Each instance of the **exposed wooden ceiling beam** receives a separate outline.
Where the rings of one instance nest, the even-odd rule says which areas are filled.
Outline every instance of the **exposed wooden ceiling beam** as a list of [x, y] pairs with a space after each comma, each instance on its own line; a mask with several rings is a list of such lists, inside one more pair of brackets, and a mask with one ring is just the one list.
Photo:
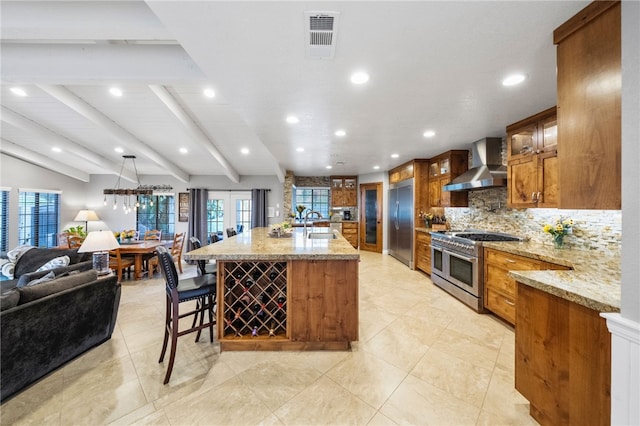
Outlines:
[[[120, 175], [121, 165], [108, 160], [96, 153], [86, 148], [79, 143], [59, 134], [44, 126], [4, 106], [2, 106], [0, 119], [5, 122], [28, 133], [32, 134], [51, 144], [57, 145], [70, 155], [75, 156], [84, 161], [87, 161], [106, 170], [116, 175]], [[123, 171], [122, 176], [126, 180], [137, 183], [137, 179], [135, 173], [127, 171]]]
[[2, 143], [0, 146], [0, 152], [38, 166], [70, 177], [85, 182], [90, 182], [90, 175], [82, 171], [52, 159], [47, 156], [25, 148], [5, 139], [0, 139]]
[[173, 163], [159, 154], [152, 148], [140, 140], [94, 107], [75, 95], [63, 86], [45, 85], [38, 85], [38, 87], [67, 106], [102, 128], [124, 144], [133, 148], [164, 169], [171, 175], [185, 183], [189, 183], [189, 175]]
[[205, 133], [196, 123], [194, 119], [180, 105], [164, 86], [154, 85], [148, 85], [151, 90], [164, 104], [173, 114], [178, 120], [178, 121], [193, 139], [208, 151], [221, 166], [229, 179], [238, 184], [240, 180], [238, 173], [217, 148], [216, 144]]

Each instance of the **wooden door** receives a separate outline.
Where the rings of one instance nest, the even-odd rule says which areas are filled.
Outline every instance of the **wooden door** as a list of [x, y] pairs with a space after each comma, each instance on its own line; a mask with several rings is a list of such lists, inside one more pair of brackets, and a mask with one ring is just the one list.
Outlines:
[[360, 249], [363, 250], [382, 253], [382, 192], [383, 188], [381, 182], [360, 185], [360, 236]]

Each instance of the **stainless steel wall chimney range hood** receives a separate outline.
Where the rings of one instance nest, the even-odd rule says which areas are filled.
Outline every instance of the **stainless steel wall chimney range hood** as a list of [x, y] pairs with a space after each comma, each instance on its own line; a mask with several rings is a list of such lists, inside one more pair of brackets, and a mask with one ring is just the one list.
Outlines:
[[454, 179], [448, 184], [443, 186], [442, 190], [451, 192], [456, 191], [466, 191], [484, 189], [494, 187], [506, 186], [507, 182], [507, 167], [502, 165], [502, 138], [484, 138], [473, 143], [472, 150], [472, 168]]

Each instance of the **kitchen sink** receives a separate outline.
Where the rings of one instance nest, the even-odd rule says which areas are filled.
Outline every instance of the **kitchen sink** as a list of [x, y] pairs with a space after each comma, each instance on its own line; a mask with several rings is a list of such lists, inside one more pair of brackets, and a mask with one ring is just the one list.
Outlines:
[[324, 232], [310, 232], [307, 237], [310, 239], [335, 239], [337, 238], [335, 234], [334, 233]]

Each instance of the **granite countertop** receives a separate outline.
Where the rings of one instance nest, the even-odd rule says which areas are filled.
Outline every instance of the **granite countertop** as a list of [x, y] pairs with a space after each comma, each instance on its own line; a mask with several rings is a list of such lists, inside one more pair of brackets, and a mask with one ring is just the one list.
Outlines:
[[531, 242], [485, 242], [482, 247], [494, 249], [572, 268], [567, 271], [550, 270], [540, 271], [510, 271], [509, 275], [517, 281], [567, 300], [574, 302], [599, 312], [619, 312], [621, 296], [621, 273], [620, 252], [585, 251], [566, 248], [562, 249], [556, 249], [552, 246]]
[[[303, 259], [316, 260], [359, 260], [359, 253], [339, 232], [336, 239], [311, 239], [307, 238], [302, 228], [294, 229], [291, 237], [273, 238], [268, 235], [270, 228], [256, 228], [240, 233], [235, 236], [184, 254], [185, 260], [205, 260], [210, 259], [223, 260], [299, 260]], [[330, 228], [324, 227], [307, 228], [307, 232], [332, 232]]]

